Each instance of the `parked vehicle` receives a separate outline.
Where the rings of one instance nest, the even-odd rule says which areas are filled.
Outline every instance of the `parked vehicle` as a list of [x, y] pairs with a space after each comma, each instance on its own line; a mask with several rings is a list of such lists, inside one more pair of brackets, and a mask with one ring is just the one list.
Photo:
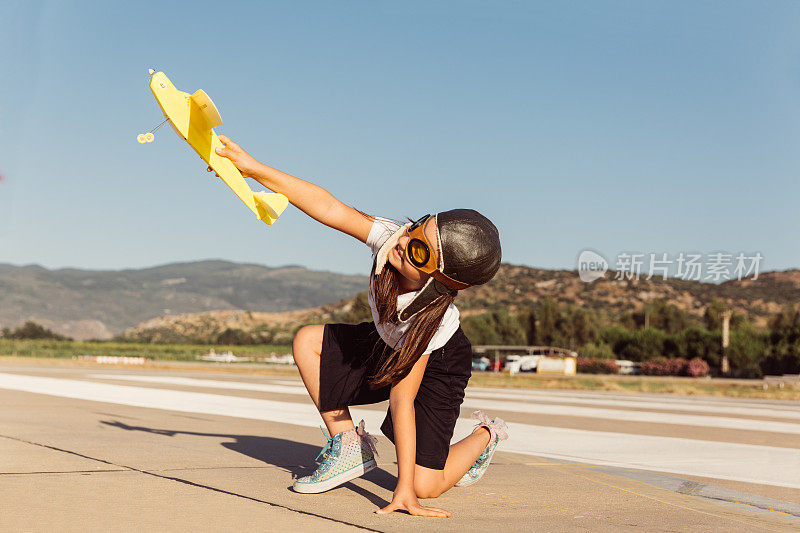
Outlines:
[[519, 372], [535, 372], [537, 368], [541, 356], [535, 355], [510, 355], [505, 358], [505, 368], [508, 369], [511, 374], [515, 374]]
[[640, 364], [627, 360], [615, 360], [616, 364], [618, 365], [620, 369], [619, 374], [624, 375], [634, 375], [639, 374], [639, 370]]
[[491, 364], [491, 360], [486, 357], [482, 357], [479, 359], [472, 361], [472, 370], [481, 371], [487, 371]]

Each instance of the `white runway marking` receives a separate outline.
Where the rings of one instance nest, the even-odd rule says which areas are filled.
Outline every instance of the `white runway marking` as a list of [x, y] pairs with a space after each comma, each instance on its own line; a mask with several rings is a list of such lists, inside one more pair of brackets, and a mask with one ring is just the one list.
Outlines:
[[520, 404], [516, 402], [512, 402], [482, 399], [466, 399], [464, 405], [473, 408], [479, 408], [549, 415], [574, 416], [635, 422], [670, 424], [676, 425], [706, 427], [792, 434], [800, 434], [800, 424], [736, 418], [685, 414], [662, 413], [630, 410], [622, 410], [547, 404]]
[[[464, 408], [477, 409], [488, 409], [535, 414], [588, 417], [588, 418], [707, 427], [792, 434], [800, 434], [800, 424], [724, 417], [609, 409], [562, 405], [540, 402], [513, 402], [484, 399], [468, 393], [463, 404]], [[211, 388], [292, 394], [307, 396], [307, 391], [303, 385], [279, 385], [248, 383], [230, 381], [163, 376], [108, 375], [93, 375], [100, 379], [110, 379]], [[502, 397], [510, 396], [498, 393]], [[486, 396], [485, 392], [479, 396]]]
[[487, 393], [484, 389], [477, 391], [468, 389], [469, 395], [474, 398], [487, 398], [519, 401], [525, 397], [531, 401], [553, 403], [568, 403], [653, 410], [697, 412], [777, 418], [794, 419], [800, 420], [800, 405], [793, 410], [789, 408], [777, 410], [770, 405], [755, 407], [743, 407], [723, 405], [712, 405], [708, 403], [700, 403], [696, 400], [692, 404], [681, 402], [679, 397], [675, 403], [672, 399], [657, 402], [650, 401], [640, 401], [638, 397], [632, 396], [625, 399], [601, 399], [593, 397], [586, 397], [581, 393], [576, 393], [571, 397], [551, 395], [546, 393], [524, 397], [519, 395], [493, 391]]
[[196, 378], [161, 376], [98, 374], [87, 374], [86, 377], [97, 379], [131, 381], [146, 383], [167, 384], [183, 386], [235, 390], [244, 390], [285, 394], [309, 395], [304, 385], [295, 383], [289, 384], [266, 384]]
[[470, 387], [471, 391], [476, 394], [495, 393], [514, 395], [518, 399], [526, 398], [531, 399], [544, 397], [551, 398], [560, 398], [566, 401], [571, 401], [576, 398], [605, 401], [612, 400], [627, 402], [633, 400], [645, 406], [655, 405], [667, 403], [675, 408], [680, 409], [684, 406], [694, 409], [699, 405], [705, 406], [712, 405], [723, 407], [736, 407], [766, 409], [770, 412], [779, 411], [800, 412], [800, 406], [797, 402], [784, 400], [744, 399], [710, 396], [686, 396], [650, 393], [628, 393], [590, 392], [579, 390], [572, 391], [543, 389], [503, 389], [499, 393], [497, 388], [475, 387]]
[[668, 393], [635, 392], [573, 389], [521, 388], [506, 388], [473, 386], [472, 389], [478, 392], [495, 392], [499, 391], [527, 396], [547, 395], [569, 397], [577, 395], [588, 398], [605, 399], [628, 399], [632, 396], [636, 397], [637, 401], [648, 402], [662, 402], [674, 396], [677, 403], [682, 403], [712, 402], [724, 404], [735, 404], [740, 405], [749, 404], [780, 403], [789, 406], [795, 402], [784, 400], [771, 400], [700, 395], [675, 395]]
[[[800, 402], [785, 402], [774, 404], [768, 400], [757, 400], [753, 401], [705, 396], [699, 397], [649, 397], [645, 394], [636, 393], [618, 394], [600, 394], [577, 391], [508, 389], [496, 389], [476, 387], [468, 387], [467, 396], [473, 398], [485, 398], [515, 400], [526, 400], [553, 403], [571, 403], [673, 411], [702, 412], [776, 418], [800, 419]], [[257, 384], [234, 381], [163, 376], [119, 374], [86, 374], [90, 378], [134, 381], [185, 385], [247, 390], [256, 390], [289, 394], [306, 394], [305, 388], [300, 380], [274, 380], [267, 384]], [[276, 385], [287, 387], [282, 389], [275, 388]]]
[[[705, 441], [681, 438], [661, 437], [559, 428], [516, 423], [512, 423], [509, 430], [511, 438], [501, 446], [504, 451], [592, 463], [766, 484], [800, 489], [800, 449]], [[228, 416], [314, 427], [320, 424], [319, 414], [310, 402], [290, 402], [228, 396], [213, 394], [127, 386], [75, 380], [0, 373], [0, 388], [85, 400], [167, 410]], [[364, 418], [375, 432], [385, 416], [383, 412], [353, 409], [354, 419]], [[472, 430], [472, 420], [462, 418], [457, 425], [455, 439], [461, 438]]]

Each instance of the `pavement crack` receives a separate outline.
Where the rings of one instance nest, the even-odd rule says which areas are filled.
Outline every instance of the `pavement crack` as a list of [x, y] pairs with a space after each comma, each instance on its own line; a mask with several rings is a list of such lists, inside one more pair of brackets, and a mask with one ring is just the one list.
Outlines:
[[27, 444], [41, 447], [64, 453], [66, 453], [112, 466], [125, 469], [131, 469], [123, 465], [119, 465], [115, 463], [76, 452], [41, 443], [6, 435], [0, 435], [0, 437], [19, 442]]
[[283, 509], [304, 515], [318, 518], [368, 531], [381, 533], [377, 530], [349, 522], [328, 517], [318, 514], [293, 508], [283, 505], [253, 497], [236, 493], [207, 485], [176, 477], [159, 474], [152, 472], [131, 468], [131, 469], [144, 474], [160, 478], [177, 482], [191, 486], [205, 489], [224, 494], [233, 496]]
[[303, 510], [245, 495], [177, 477], [165, 475], [125, 465], [117, 464], [107, 460], [50, 445], [7, 435], [0, 435], [3, 438], [68, 454], [116, 467], [118, 471], [127, 470], [162, 479], [176, 482], [190, 486], [231, 496], [267, 505], [303, 515], [322, 519], [328, 521], [353, 527], [358, 529], [380, 533], [380, 530], [373, 529], [368, 527]]

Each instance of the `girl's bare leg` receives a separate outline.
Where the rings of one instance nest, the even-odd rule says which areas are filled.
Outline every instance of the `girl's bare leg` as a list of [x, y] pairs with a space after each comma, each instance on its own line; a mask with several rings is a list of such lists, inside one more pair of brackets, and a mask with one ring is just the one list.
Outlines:
[[437, 497], [454, 486], [474, 463], [489, 443], [490, 433], [486, 427], [479, 427], [469, 436], [450, 446], [444, 470], [436, 470], [416, 465], [415, 474], [415, 490], [419, 498], [433, 498]]
[[[490, 437], [489, 431], [484, 427], [480, 427], [467, 437], [450, 446], [444, 470], [435, 470], [416, 465], [415, 474], [415, 490], [419, 498], [434, 498], [448, 490], [466, 473], [488, 444]], [[323, 324], [302, 327], [294, 337], [293, 348], [294, 358], [304, 383], [314, 404], [319, 408], [319, 392], [320, 358], [324, 328]], [[348, 408], [344, 408], [320, 413], [330, 435], [355, 428]]]
[[[300, 329], [293, 340], [293, 355], [304, 383], [315, 405], [319, 410], [319, 392], [320, 362], [324, 325], [310, 325]], [[319, 412], [331, 436], [341, 432], [350, 430], [355, 427], [348, 408]]]

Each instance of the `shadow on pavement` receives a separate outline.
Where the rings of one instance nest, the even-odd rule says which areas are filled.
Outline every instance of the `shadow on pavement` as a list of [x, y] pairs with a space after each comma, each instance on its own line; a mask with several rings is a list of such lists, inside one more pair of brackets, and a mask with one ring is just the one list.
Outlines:
[[[293, 479], [307, 475], [313, 472], [314, 467], [302, 465], [315, 457], [321, 448], [303, 443], [274, 437], [217, 433], [208, 433], [188, 431], [160, 429], [129, 425], [119, 421], [99, 421], [104, 425], [130, 431], [137, 431], [166, 436], [184, 435], [233, 439], [233, 442], [222, 442], [220, 446], [274, 466], [291, 473]], [[379, 468], [377, 468], [361, 477], [390, 492], [394, 490], [396, 483], [396, 477]], [[379, 507], [384, 507], [390, 502], [348, 481], [341, 486], [362, 496]]]

